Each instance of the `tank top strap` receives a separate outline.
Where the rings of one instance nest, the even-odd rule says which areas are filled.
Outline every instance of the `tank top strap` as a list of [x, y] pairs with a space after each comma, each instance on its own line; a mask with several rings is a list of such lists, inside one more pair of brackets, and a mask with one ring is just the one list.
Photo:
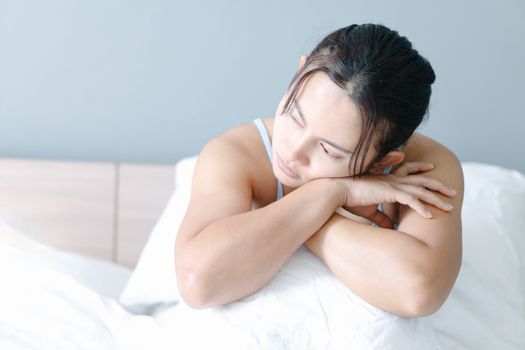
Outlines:
[[[392, 166], [388, 166], [390, 167], [386, 167], [383, 171], [383, 174], [389, 174], [391, 172], [392, 168]], [[383, 203], [379, 203], [378, 205], [378, 209], [382, 212], [384, 212], [384, 208], [382, 204]], [[393, 228], [395, 230], [397, 230], [398, 226], [398, 224], [394, 223]], [[375, 224], [373, 224], [373, 226], [378, 226]]]
[[[269, 135], [263, 122], [260, 118], [258, 118], [253, 121], [257, 127], [258, 130], [264, 143], [265, 149], [269, 160], [271, 164], [272, 162], [272, 148], [270, 140]], [[278, 179], [277, 180], [277, 196], [276, 200], [280, 200], [283, 196], [283, 192], [282, 185]]]
[[[392, 166], [388, 166], [390, 167], [386, 167], [383, 171], [383, 174], [389, 174], [392, 168]], [[384, 209], [382, 203], [379, 203], [378, 205], [378, 209], [382, 212], [384, 212]]]

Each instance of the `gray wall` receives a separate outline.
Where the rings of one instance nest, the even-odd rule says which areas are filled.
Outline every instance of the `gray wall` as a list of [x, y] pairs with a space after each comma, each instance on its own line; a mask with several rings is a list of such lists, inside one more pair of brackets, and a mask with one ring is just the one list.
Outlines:
[[296, 69], [301, 53], [310, 51], [318, 41], [332, 30], [353, 23], [373, 22], [385, 24], [409, 38], [420, 52], [430, 60], [437, 74], [429, 119], [419, 130], [451, 148], [464, 161], [481, 161], [519, 169], [524, 172], [525, 126], [525, 2], [519, 0], [469, 1], [318, 1], [246, 0], [242, 1], [104, 0], [0, 0], [0, 157], [8, 157], [173, 163], [182, 157], [196, 154], [208, 139], [233, 126], [273, 114], [280, 98]]

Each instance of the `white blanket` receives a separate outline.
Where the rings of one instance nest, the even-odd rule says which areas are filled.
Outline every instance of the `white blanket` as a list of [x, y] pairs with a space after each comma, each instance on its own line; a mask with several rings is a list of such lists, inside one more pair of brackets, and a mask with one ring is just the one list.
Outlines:
[[[438, 349], [434, 332], [425, 319], [406, 319], [386, 313], [366, 303], [343, 286], [317, 258], [302, 248], [293, 256], [274, 279], [262, 290], [240, 301], [227, 306], [203, 310], [195, 310], [182, 303], [164, 307], [152, 315], [134, 315], [129, 313], [113, 299], [99, 293], [64, 271], [57, 270], [51, 260], [61, 252], [37, 252], [8, 247], [0, 247], [0, 274], [2, 278], [0, 305], [0, 349], [209, 349], [213, 348], [240, 349]], [[90, 259], [71, 255], [71, 259]]]
[[[176, 314], [171, 311], [158, 314], [158, 319], [168, 326], [177, 325], [173, 329], [185, 330], [191, 339], [199, 339], [204, 345], [218, 342], [226, 348], [232, 338], [244, 341], [235, 349], [436, 349], [437, 338], [426, 319], [407, 319], [387, 313], [367, 303], [354, 294], [335, 277], [323, 263], [303, 246], [292, 256], [270, 283], [260, 291], [242, 300], [223, 307], [208, 310], [196, 311], [180, 303]], [[204, 326], [208, 330], [220, 325], [221, 329], [204, 337], [198, 337], [199, 325]]]
[[96, 292], [64, 272], [53, 268], [53, 259], [49, 259], [50, 255], [60, 254], [56, 252], [50, 252], [45, 256], [39, 252], [7, 247], [0, 247], [0, 275], [2, 279], [2, 286], [0, 292], [0, 349], [117, 349], [117, 341], [111, 327], [125, 315], [125, 311], [112, 299]]

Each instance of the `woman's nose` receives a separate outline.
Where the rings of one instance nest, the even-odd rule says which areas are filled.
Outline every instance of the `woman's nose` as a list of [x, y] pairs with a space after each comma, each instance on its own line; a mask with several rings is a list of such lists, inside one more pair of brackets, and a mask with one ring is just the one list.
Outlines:
[[304, 140], [296, 140], [296, 142], [292, 142], [290, 145], [287, 162], [291, 164], [295, 163], [303, 165], [307, 165], [309, 161], [309, 160], [306, 147], [307, 146]]

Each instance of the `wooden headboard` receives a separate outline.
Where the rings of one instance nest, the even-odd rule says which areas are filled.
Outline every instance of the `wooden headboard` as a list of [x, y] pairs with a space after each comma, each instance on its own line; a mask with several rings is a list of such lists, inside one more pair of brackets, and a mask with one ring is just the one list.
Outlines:
[[0, 158], [0, 209], [15, 218], [18, 223], [24, 226], [23, 231], [39, 241], [59, 249], [112, 261], [131, 268], [135, 266], [141, 251], [155, 223], [161, 214], [175, 188], [175, 165], [77, 161]]

